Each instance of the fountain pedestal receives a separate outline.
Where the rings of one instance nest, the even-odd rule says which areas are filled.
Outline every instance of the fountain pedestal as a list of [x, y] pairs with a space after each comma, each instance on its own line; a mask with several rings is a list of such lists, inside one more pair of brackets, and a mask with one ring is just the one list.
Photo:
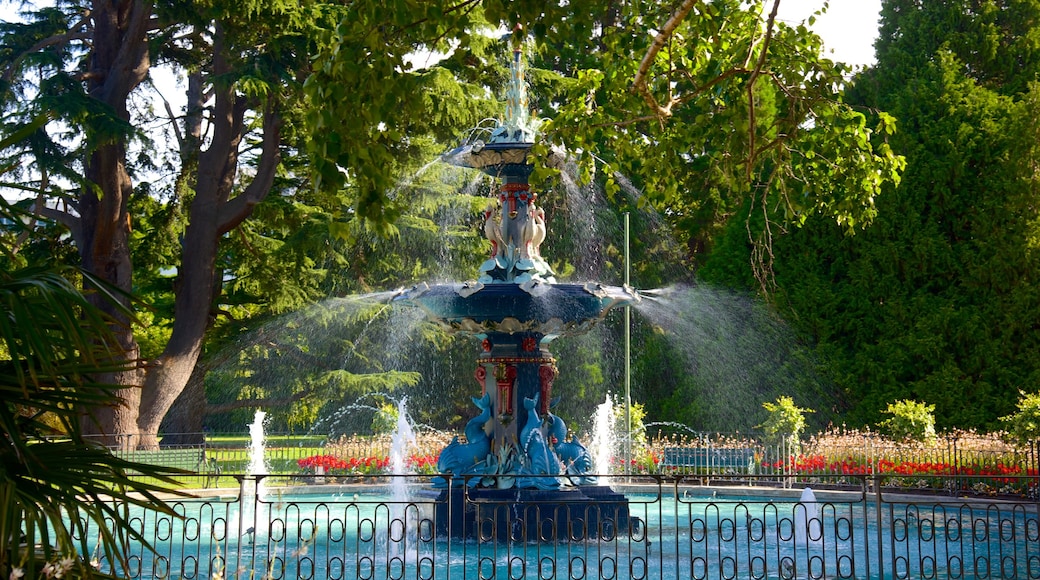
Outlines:
[[630, 516], [628, 501], [625, 496], [612, 490], [609, 486], [583, 486], [551, 490], [470, 488], [464, 484], [441, 491], [437, 496], [434, 505], [436, 532], [441, 536], [476, 539], [483, 542], [507, 541], [514, 542], [540, 542], [579, 541], [596, 539], [609, 541], [618, 536], [638, 537], [644, 533], [642, 520]]
[[479, 287], [463, 285], [419, 286], [397, 298], [426, 310], [428, 317], [450, 331], [476, 334], [482, 343], [474, 375], [482, 394], [473, 401], [481, 412], [467, 423], [465, 443], [455, 440], [441, 452], [437, 470], [454, 477], [435, 482], [440, 489], [435, 498], [435, 521], [438, 534], [469, 538], [523, 540], [611, 537], [640, 531], [642, 522], [629, 516], [628, 500], [597, 482], [587, 450], [574, 436], [569, 439], [565, 422], [551, 411], [557, 401], [552, 388], [559, 371], [548, 346], [557, 336], [585, 331], [615, 305], [638, 300], [633, 290], [596, 285], [554, 284], [543, 286], [536, 297], [517, 284], [491, 284]]

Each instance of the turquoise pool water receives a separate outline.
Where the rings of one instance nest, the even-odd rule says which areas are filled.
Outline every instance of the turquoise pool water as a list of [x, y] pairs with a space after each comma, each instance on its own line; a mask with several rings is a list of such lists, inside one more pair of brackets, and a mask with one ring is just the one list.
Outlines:
[[228, 578], [239, 577], [363, 579], [572, 578], [578, 580], [682, 578], [706, 579], [813, 578], [1040, 578], [1040, 530], [1035, 506], [954, 500], [918, 502], [877, 502], [875, 497], [852, 494], [819, 497], [814, 505], [793, 498], [740, 495], [714, 496], [704, 488], [685, 490], [665, 487], [649, 492], [628, 494], [630, 512], [644, 523], [628, 531], [570, 529], [566, 535], [536, 540], [520, 522], [535, 516], [552, 517], [531, 505], [526, 513], [507, 506], [470, 505], [494, 531], [493, 518], [513, 518], [515, 531], [508, 539], [477, 531], [477, 538], [464, 541], [436, 537], [432, 521], [433, 501], [420, 496], [396, 503], [380, 488], [355, 487], [322, 494], [273, 491], [264, 499], [245, 503], [230, 497], [176, 503], [180, 519], [145, 511], [135, 515], [134, 526], [155, 543], [155, 556], [139, 548], [133, 552], [133, 576], [143, 578]]

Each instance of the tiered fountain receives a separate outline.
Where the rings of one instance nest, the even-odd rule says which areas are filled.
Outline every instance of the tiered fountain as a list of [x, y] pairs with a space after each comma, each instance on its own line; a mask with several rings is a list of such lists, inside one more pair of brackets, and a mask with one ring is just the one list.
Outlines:
[[[473, 399], [481, 412], [467, 423], [465, 442], [454, 441], [441, 452], [438, 469], [452, 478], [437, 482], [436, 521], [438, 533], [459, 537], [502, 538], [550, 541], [630, 534], [641, 522], [629, 516], [628, 501], [605, 485], [598, 485], [587, 449], [574, 437], [567, 441], [568, 430], [562, 419], [554, 415], [553, 383], [559, 371], [548, 345], [555, 338], [584, 332], [600, 320], [611, 307], [640, 301], [633, 289], [592, 284], [558, 284], [550, 267], [538, 250], [546, 235], [545, 215], [529, 185], [534, 130], [529, 120], [521, 50], [514, 50], [505, 121], [444, 155], [446, 163], [477, 169], [501, 180], [498, 200], [489, 204], [484, 216], [484, 232], [492, 245], [491, 257], [481, 265], [478, 279], [463, 284], [419, 285], [395, 299], [422, 308], [431, 319], [450, 331], [475, 335], [483, 345], [475, 373], [482, 397]], [[560, 163], [562, 152], [551, 152], [547, 165]]]

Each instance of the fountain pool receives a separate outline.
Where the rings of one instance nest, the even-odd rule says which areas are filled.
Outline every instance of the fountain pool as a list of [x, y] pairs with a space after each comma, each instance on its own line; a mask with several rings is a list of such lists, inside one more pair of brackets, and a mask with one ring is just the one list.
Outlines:
[[[154, 556], [137, 546], [133, 552], [134, 578], [250, 577], [256, 574], [274, 578], [571, 578], [575, 579], [738, 578], [1040, 578], [1040, 528], [1035, 507], [951, 499], [921, 503], [860, 493], [817, 492], [814, 504], [801, 503], [797, 491], [759, 488], [715, 489], [651, 480], [624, 488], [628, 510], [646, 525], [620, 534], [571, 527], [564, 536], [539, 538], [498, 536], [496, 518], [513, 518], [514, 502], [494, 504], [479, 498], [465, 508], [474, 510], [477, 533], [468, 539], [440, 536], [435, 531], [436, 498], [411, 493], [408, 501], [395, 500], [389, 491], [393, 477], [385, 476], [376, 484], [269, 488], [269, 494], [251, 510], [264, 524], [240, 540], [232, 531], [240, 510], [239, 497], [218, 497], [174, 504], [182, 519], [139, 511], [134, 526], [158, 548]], [[400, 476], [414, 492], [426, 486], [414, 477]], [[538, 504], [526, 504], [523, 509], [539, 510]]]

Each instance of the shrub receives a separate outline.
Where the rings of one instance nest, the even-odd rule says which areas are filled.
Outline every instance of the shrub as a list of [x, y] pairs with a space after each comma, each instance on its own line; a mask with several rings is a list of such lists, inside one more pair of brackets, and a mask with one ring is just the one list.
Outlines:
[[[630, 408], [631, 432], [633, 449], [643, 449], [646, 445], [646, 434], [644, 422], [646, 413], [643, 404], [632, 401]], [[619, 403], [614, 404], [612, 408], [614, 423], [614, 432], [619, 435], [618, 440], [619, 444], [623, 446], [624, 436], [627, 432], [627, 426], [625, 422], [625, 410], [623, 398]]]
[[796, 444], [800, 434], [806, 426], [805, 413], [813, 413], [812, 409], [797, 407], [790, 396], [779, 396], [775, 402], [764, 402], [763, 406], [769, 414], [765, 422], [757, 427], [763, 429], [770, 443], [777, 444], [789, 439]]
[[886, 431], [894, 439], [920, 441], [932, 440], [936, 438], [934, 412], [935, 406], [908, 399], [891, 402], [883, 412], [892, 416], [880, 423], [879, 427]]
[[1016, 413], [1000, 418], [1007, 426], [1008, 433], [1012, 438], [1020, 443], [1029, 443], [1040, 439], [1040, 392], [1028, 394], [1020, 391], [1021, 396], [1018, 402]]
[[382, 403], [373, 416], [371, 428], [373, 433], [379, 435], [393, 433], [397, 428], [399, 411], [397, 405], [389, 403]]

